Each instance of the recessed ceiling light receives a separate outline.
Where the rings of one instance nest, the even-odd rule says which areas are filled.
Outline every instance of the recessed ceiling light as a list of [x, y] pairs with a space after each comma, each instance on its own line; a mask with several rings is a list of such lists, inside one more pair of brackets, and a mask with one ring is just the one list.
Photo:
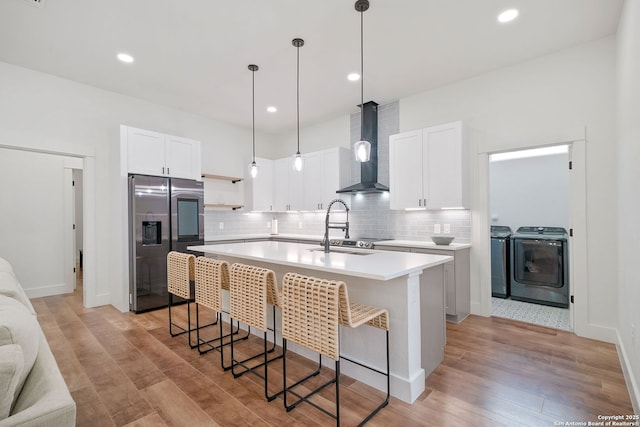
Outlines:
[[347, 77], [349, 81], [358, 81], [360, 79], [360, 75], [357, 73], [352, 73], [347, 76]]
[[119, 53], [117, 56], [118, 59], [123, 62], [127, 63], [131, 63], [135, 60], [134, 59], [131, 55], [124, 53]]
[[518, 10], [514, 9], [509, 9], [499, 14], [497, 20], [501, 23], [506, 23], [511, 21], [515, 19], [519, 14]]
[[277, 108], [274, 106], [268, 106], [266, 109], [268, 112], [273, 113], [277, 112]]

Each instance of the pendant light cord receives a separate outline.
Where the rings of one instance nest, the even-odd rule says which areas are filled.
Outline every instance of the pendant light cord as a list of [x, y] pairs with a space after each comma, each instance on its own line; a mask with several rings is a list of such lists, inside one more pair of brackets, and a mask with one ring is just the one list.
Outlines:
[[297, 154], [300, 154], [300, 125], [299, 116], [300, 118], [299, 109], [299, 55], [299, 51], [300, 47], [298, 44], [297, 49]]
[[360, 45], [361, 55], [361, 71], [360, 75], [361, 83], [361, 107], [360, 105], [361, 111], [361, 135], [360, 140], [364, 140], [364, 112], [363, 89], [364, 81], [363, 70], [363, 15], [364, 11], [362, 10], [360, 11], [361, 19], [361, 41]]
[[255, 70], [252, 70], [252, 135], [253, 157], [253, 161], [255, 164]]

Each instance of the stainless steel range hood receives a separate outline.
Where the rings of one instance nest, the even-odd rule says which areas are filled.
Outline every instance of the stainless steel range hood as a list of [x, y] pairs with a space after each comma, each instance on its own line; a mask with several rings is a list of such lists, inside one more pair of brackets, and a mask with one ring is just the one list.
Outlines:
[[372, 101], [363, 104], [361, 120], [364, 120], [364, 125], [361, 137], [367, 140], [371, 143], [371, 152], [370, 161], [361, 163], [361, 179], [359, 183], [337, 190], [337, 193], [373, 193], [388, 192], [390, 188], [378, 182], [378, 119], [377, 108], [378, 104]]

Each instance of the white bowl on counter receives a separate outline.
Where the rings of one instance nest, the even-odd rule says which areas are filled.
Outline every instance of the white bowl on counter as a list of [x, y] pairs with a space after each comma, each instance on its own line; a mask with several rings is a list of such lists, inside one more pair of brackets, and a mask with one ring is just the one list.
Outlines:
[[431, 239], [436, 245], [448, 245], [453, 241], [455, 237], [450, 235], [433, 235], [432, 234]]

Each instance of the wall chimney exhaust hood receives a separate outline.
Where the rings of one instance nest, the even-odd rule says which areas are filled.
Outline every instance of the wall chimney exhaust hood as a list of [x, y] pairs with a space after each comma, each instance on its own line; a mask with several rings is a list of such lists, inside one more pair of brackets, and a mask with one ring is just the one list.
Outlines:
[[364, 127], [360, 138], [368, 140], [371, 144], [371, 154], [370, 161], [361, 163], [361, 182], [355, 184], [338, 190], [337, 193], [375, 193], [388, 192], [390, 188], [377, 182], [378, 178], [378, 119], [377, 108], [378, 104], [372, 101], [363, 104], [361, 111], [362, 116], [360, 120], [364, 120]]

